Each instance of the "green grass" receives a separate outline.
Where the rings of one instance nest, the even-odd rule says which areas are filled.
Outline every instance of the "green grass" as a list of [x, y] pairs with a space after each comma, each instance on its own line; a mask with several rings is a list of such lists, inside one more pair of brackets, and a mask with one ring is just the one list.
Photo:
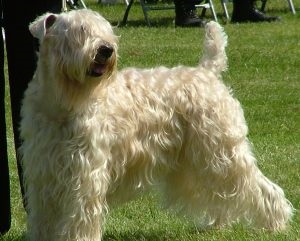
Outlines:
[[[267, 3], [267, 13], [281, 15], [282, 21], [278, 23], [248, 24], [223, 24], [229, 38], [229, 44], [227, 51], [229, 62], [229, 70], [223, 75], [225, 83], [233, 89], [235, 95], [243, 105], [247, 121], [249, 125], [249, 138], [253, 143], [259, 166], [266, 175], [284, 188], [287, 196], [296, 209], [300, 209], [300, 154], [299, 150], [300, 142], [300, 63], [299, 12], [300, 0], [293, 0], [298, 13], [295, 17], [288, 10], [287, 1], [279, 0], [272, 0]], [[293, 241], [300, 240], [300, 215], [297, 211], [289, 230], [280, 234], [248, 229], [238, 225], [221, 230], [213, 230], [203, 231], [199, 230], [191, 223], [159, 208], [159, 204], [156, 193], [151, 193], [139, 199], [114, 210], [109, 215], [103, 240], [125, 240], [129, 241], [156, 240], [182, 241], [189, 240], [262, 240], [266, 241], [275, 240], [286, 240]], [[174, 28], [173, 20], [174, 16], [174, 11], [158, 11], [148, 13], [153, 27], [148, 28], [143, 19], [143, 15], [139, 5], [134, 5], [129, 15], [127, 27], [116, 27], [115, 31], [120, 36], [119, 49], [119, 68], [130, 66], [147, 67], [161, 65], [172, 66], [180, 64], [189, 65], [195, 65], [198, 61], [202, 51], [203, 29], [190, 29]], [[12, 204], [12, 229], [0, 240], [7, 241], [25, 240], [26, 228], [24, 211], [22, 207], [17, 176], [13, 144], [12, 128], [9, 123], [8, 128], [9, 153], [11, 174]], [[86, 2], [88, 6], [98, 11], [112, 23], [117, 26], [123, 15], [125, 7], [122, 3], [115, 6], [100, 6], [94, 0]], [[10, 121], [9, 97], [7, 93], [7, 117]], [[221, 8], [218, 1], [214, 1], [217, 13], [221, 13]]]

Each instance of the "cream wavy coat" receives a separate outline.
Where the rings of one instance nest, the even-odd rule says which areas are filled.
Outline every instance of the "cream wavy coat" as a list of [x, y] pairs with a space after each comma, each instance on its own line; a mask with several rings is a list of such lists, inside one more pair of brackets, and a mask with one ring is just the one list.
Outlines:
[[[35, 241], [99, 241], [103, 233], [104, 217], [110, 206], [130, 200], [153, 185], [157, 187], [165, 198], [165, 204], [190, 215], [202, 226], [224, 226], [240, 220], [256, 227], [274, 230], [284, 230], [292, 214], [292, 207], [285, 197], [282, 189], [265, 177], [258, 169], [247, 138], [247, 128], [241, 106], [220, 79], [220, 72], [226, 69], [227, 61], [225, 50], [227, 38], [219, 24], [213, 22], [207, 23], [204, 47], [205, 53], [200, 64], [195, 67], [180, 66], [173, 68], [159, 67], [151, 69], [128, 68], [117, 72], [117, 39], [109, 23], [98, 14], [89, 10], [78, 10], [58, 15], [44, 14], [29, 26], [32, 33], [41, 43], [37, 70], [25, 94], [22, 110], [21, 134], [24, 141], [21, 151], [25, 173], [25, 180], [29, 211], [28, 220], [29, 238]], [[110, 49], [104, 54], [103, 49]]]

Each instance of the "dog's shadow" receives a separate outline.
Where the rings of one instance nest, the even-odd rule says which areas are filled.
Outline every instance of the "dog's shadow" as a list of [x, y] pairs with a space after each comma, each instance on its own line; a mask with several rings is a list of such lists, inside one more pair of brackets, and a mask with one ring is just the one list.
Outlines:
[[155, 233], [153, 232], [137, 231], [133, 233], [126, 232], [122, 233], [123, 232], [117, 233], [105, 233], [103, 237], [103, 241], [114, 241], [118, 240], [127, 241], [132, 241], [151, 240], [165, 240], [165, 239], [161, 237], [166, 237], [162, 234]]
[[[181, 240], [173, 234], [163, 231], [154, 231], [138, 230], [134, 232], [118, 231], [120, 232], [111, 231], [110, 233], [109, 231], [104, 233], [102, 240], [105, 241], [148, 241], [152, 241], [177, 240]], [[28, 241], [28, 239], [26, 235], [26, 233], [21, 234], [21, 235], [13, 237], [8, 237], [10, 236], [9, 234], [6, 238], [5, 236], [0, 236], [0, 241]], [[198, 234], [202, 232], [208, 232], [206, 231], [200, 230], [200, 231], [195, 228], [191, 227], [187, 232], [191, 235], [198, 233], [196, 234]]]
[[[105, 232], [103, 236], [103, 241], [151, 241], [178, 240], [182, 240], [182, 235], [180, 239], [180, 235], [176, 232], [177, 233], [172, 233], [167, 231], [141, 230], [136, 230], [138, 231], [130, 232]], [[192, 236], [198, 234], [208, 232], [207, 230], [199, 230], [196, 228], [192, 228], [192, 227], [189, 229], [184, 231], [185, 234], [192, 235]]]

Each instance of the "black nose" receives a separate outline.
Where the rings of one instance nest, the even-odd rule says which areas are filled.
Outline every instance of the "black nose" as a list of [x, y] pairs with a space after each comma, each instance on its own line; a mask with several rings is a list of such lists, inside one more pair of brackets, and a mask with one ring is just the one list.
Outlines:
[[100, 55], [100, 59], [101, 58], [104, 59], [102, 58], [106, 59], [110, 58], [113, 52], [113, 48], [111, 46], [107, 45], [103, 45], [101, 46], [100, 46], [97, 52], [96, 58], [97, 60], [97, 56]]

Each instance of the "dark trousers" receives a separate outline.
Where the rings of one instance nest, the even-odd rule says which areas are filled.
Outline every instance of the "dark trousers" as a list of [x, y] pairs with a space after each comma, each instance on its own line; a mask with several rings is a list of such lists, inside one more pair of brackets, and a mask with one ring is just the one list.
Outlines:
[[[5, 44], [7, 55], [8, 71], [10, 91], [11, 109], [15, 148], [16, 150], [20, 147], [21, 143], [19, 132], [20, 114], [21, 101], [25, 90], [34, 73], [36, 66], [36, 57], [37, 43], [31, 35], [28, 29], [28, 25], [39, 15], [47, 11], [58, 12], [61, 10], [61, 0], [40, 0], [22, 1], [0, 0], [1, 5], [0, 12], [3, 17], [1, 26], [5, 28]], [[9, 230], [11, 217], [10, 206], [10, 198], [9, 177], [6, 134], [5, 107], [4, 92], [5, 85], [4, 74], [4, 47], [3, 40], [0, 36], [0, 56], [1, 60], [0, 73], [0, 158], [0, 233], [3, 234]], [[18, 154], [16, 151], [18, 171], [24, 206], [26, 206], [26, 201], [24, 198], [24, 194], [22, 168]]]
[[231, 14], [236, 15], [243, 16], [247, 16], [252, 9], [254, 5], [254, 0], [233, 0], [233, 13]]

